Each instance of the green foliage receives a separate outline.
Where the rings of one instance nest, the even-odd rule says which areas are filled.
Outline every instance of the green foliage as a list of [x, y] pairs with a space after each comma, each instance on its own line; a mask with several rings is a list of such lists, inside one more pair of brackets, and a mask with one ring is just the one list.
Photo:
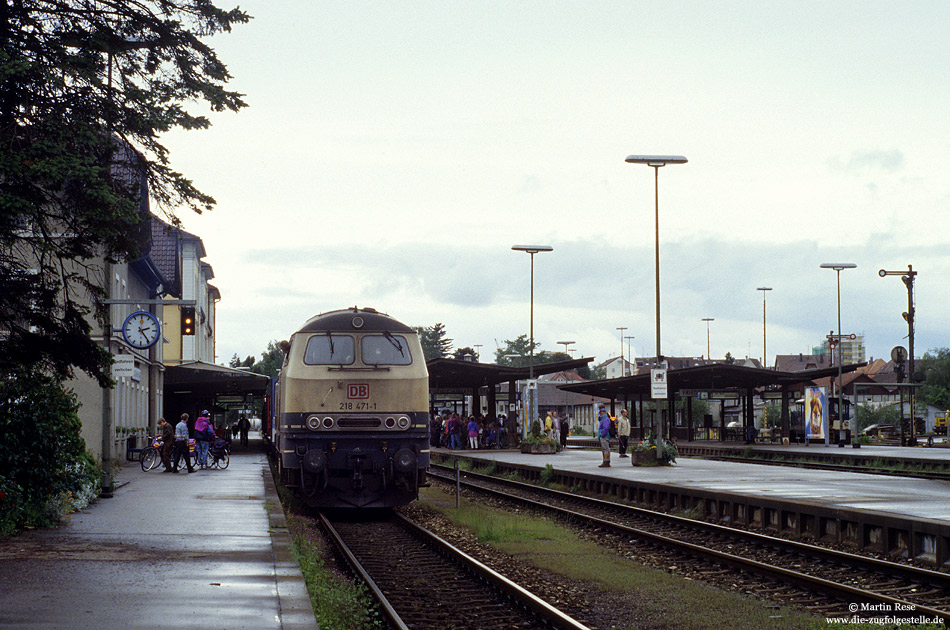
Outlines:
[[539, 481], [541, 485], [546, 486], [552, 483], [556, 479], [556, 474], [552, 464], [549, 463], [545, 465], [545, 468], [540, 472]]
[[872, 406], [866, 403], [856, 406], [856, 417], [858, 429], [860, 431], [874, 424], [880, 424], [897, 425], [900, 420], [900, 410], [898, 404]]
[[[279, 346], [277, 340], [269, 341], [266, 351], [262, 353], [260, 361], [251, 363], [248, 367], [250, 367], [250, 371], [259, 374], [265, 375], [271, 378], [276, 378], [283, 364], [285, 355]], [[248, 356], [248, 361], [252, 358]]]
[[678, 452], [672, 442], [668, 441], [663, 442], [660, 458], [656, 458], [657, 448], [657, 444], [652, 432], [647, 431], [643, 441], [633, 446], [630, 450], [639, 453], [648, 453], [650, 457], [648, 458], [651, 462], [655, 460], [658, 465], [671, 465], [675, 463]]
[[427, 327], [414, 327], [419, 336], [423, 351], [426, 361], [449, 356], [452, 348], [453, 340], [448, 338], [444, 324], [440, 323]]
[[925, 380], [919, 391], [921, 398], [928, 403], [944, 410], [950, 409], [950, 348], [940, 348], [929, 351], [915, 363], [915, 370], [923, 372], [925, 376]]
[[65, 391], [54, 378], [36, 374], [7, 374], [0, 381], [0, 533], [8, 534], [20, 529], [54, 525], [66, 514], [86, 506], [98, 496], [102, 471], [94, 457], [86, 451], [85, 444], [80, 435], [81, 422], [78, 416], [78, 405], [73, 394]]
[[366, 587], [328, 566], [325, 557], [329, 552], [323, 541], [323, 536], [312, 519], [305, 519], [289, 513], [287, 517], [288, 528], [293, 539], [293, 550], [307, 587], [316, 620], [320, 627], [344, 630], [363, 630], [371, 628], [381, 628], [385, 626]]
[[541, 424], [539, 420], [535, 419], [531, 424], [530, 429], [530, 436], [536, 438], [540, 438], [541, 432]]
[[221, 11], [209, 0], [167, 0], [158, 7], [118, 0], [99, 0], [94, 7], [84, 2], [7, 2], [0, 5], [0, 296], [0, 372], [41, 371], [65, 379], [77, 368], [96, 378], [102, 386], [110, 386], [111, 355], [91, 338], [90, 314], [105, 324], [104, 292], [101, 286], [105, 263], [132, 261], [141, 257], [148, 244], [151, 198], [176, 223], [172, 211], [182, 206], [199, 212], [213, 207], [214, 199], [196, 189], [190, 180], [170, 167], [167, 149], [158, 141], [163, 133], [175, 128], [197, 129], [209, 126], [208, 118], [188, 112], [190, 108], [208, 105], [213, 111], [237, 110], [245, 106], [240, 94], [223, 89], [230, 77], [226, 68], [202, 39], [250, 19], [240, 10]]

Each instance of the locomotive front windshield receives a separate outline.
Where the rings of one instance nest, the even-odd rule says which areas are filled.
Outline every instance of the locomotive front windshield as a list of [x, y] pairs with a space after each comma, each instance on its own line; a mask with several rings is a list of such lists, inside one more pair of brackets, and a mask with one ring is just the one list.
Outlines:
[[400, 335], [393, 335], [387, 332], [382, 335], [369, 335], [361, 338], [361, 359], [364, 364], [371, 365], [408, 365], [412, 363], [412, 359], [406, 339]]
[[312, 336], [308, 341], [304, 357], [304, 363], [308, 365], [349, 365], [355, 362], [355, 341], [353, 337], [348, 335], [327, 334]]
[[[406, 337], [385, 332], [381, 334], [364, 335], [359, 339], [360, 357], [363, 364], [371, 366], [395, 366], [412, 364], [412, 357]], [[308, 341], [304, 355], [304, 364], [309, 365], [349, 366], [355, 362], [357, 341], [353, 336], [327, 333], [312, 336]]]

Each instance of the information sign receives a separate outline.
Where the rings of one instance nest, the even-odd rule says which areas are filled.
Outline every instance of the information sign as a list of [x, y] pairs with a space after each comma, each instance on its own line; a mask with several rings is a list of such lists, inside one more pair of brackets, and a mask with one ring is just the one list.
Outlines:
[[118, 378], [122, 377], [131, 378], [135, 375], [135, 360], [133, 355], [127, 354], [122, 354], [120, 355], [114, 355], [114, 363], [112, 367], [112, 374], [114, 378]]
[[668, 399], [668, 390], [667, 369], [659, 368], [651, 369], [651, 399]]

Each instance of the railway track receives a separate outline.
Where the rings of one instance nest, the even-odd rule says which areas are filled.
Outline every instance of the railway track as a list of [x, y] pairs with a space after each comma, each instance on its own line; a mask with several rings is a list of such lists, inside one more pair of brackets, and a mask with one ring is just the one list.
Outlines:
[[[910, 566], [677, 516], [600, 500], [471, 472], [463, 472], [463, 484], [468, 488], [508, 503], [512, 502], [611, 534], [618, 544], [628, 546], [634, 541], [645, 542], [670, 554], [669, 561], [678, 566], [685, 554], [701, 565], [692, 567], [698, 578], [729, 572], [729, 580], [746, 580], [750, 591], [767, 595], [773, 599], [807, 608], [826, 616], [851, 616], [854, 612], [883, 611], [911, 616], [925, 616], [934, 622], [950, 623], [950, 574]], [[442, 466], [431, 466], [430, 477], [455, 485], [454, 472]]]
[[355, 574], [366, 583], [391, 627], [398, 629], [480, 630], [509, 629], [528, 630], [543, 629], [588, 630], [585, 626], [402, 515], [391, 513], [375, 519], [330, 518], [320, 513], [321, 524]]

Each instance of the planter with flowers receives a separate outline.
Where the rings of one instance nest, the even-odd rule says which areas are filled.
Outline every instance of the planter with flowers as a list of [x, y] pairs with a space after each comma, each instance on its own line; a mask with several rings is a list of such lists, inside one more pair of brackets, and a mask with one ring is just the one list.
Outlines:
[[663, 444], [658, 458], [657, 451], [658, 448], [654, 439], [652, 433], [648, 433], [643, 441], [635, 445], [631, 451], [631, 464], [634, 466], [672, 466], [675, 462], [678, 453], [673, 443], [668, 441]]

